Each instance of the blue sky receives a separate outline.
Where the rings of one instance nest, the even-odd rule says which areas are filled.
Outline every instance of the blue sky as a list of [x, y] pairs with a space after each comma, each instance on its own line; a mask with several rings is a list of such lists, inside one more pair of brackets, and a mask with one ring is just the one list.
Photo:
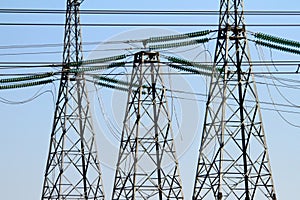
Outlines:
[[[11, 105], [1, 103], [1, 130], [0, 153], [0, 190], [2, 199], [17, 200], [31, 200], [40, 198], [51, 130], [54, 108], [53, 95], [56, 96], [55, 84], [49, 86], [5, 91], [0, 91], [0, 97], [16, 102], [32, 98], [38, 93], [45, 92], [44, 94], [33, 100], [23, 104]], [[286, 122], [274, 111], [262, 110], [263, 117], [276, 191], [279, 199], [293, 199], [298, 196], [300, 173], [300, 150], [299, 146], [300, 136], [299, 128], [294, 127]], [[159, 1], [155, 0], [146, 3], [139, 1], [110, 1], [86, 0], [81, 9], [111, 9], [154, 10], [219, 10], [219, 1], [185, 1], [171, 0]], [[18, 27], [0, 26], [0, 46], [11, 45], [43, 44], [62, 43], [64, 31], [62, 27]], [[154, 35], [161, 33], [188, 32], [209, 29], [205, 27], [160, 27], [161, 30], [153, 29], [149, 31], [134, 27], [82, 27], [83, 42], [91, 42], [121, 39], [128, 37], [141, 37], [137, 34]], [[180, 165], [186, 199], [190, 199], [193, 185], [199, 141], [202, 125], [202, 119], [205, 103], [201, 102], [196, 105], [198, 109], [199, 117], [194, 128], [196, 134], [183, 136], [183, 141], [190, 137], [194, 138], [193, 142], [188, 142], [185, 149], [180, 150]], [[214, 23], [218, 22], [218, 16], [141, 16], [84, 16], [80, 19], [82, 23]], [[62, 51], [61, 47], [56, 48], [29, 49], [16, 49], [0, 50], [0, 62], [26, 62], [35, 61], [59, 62], [63, 59], [61, 53], [47, 54], [7, 56], [1, 55], [5, 53], [12, 53], [46, 51]], [[261, 101], [271, 102], [272, 98], [277, 103], [289, 104], [282, 96], [299, 106], [299, 90], [280, 89], [281, 94], [273, 87], [268, 88], [263, 85], [258, 85], [259, 96]], [[52, 9], [65, 9], [65, 0], [31, 0], [25, 1], [11, 0], [0, 2], [0, 8], [29, 8]], [[300, 5], [298, 0], [276, 1], [266, 0], [264, 1], [253, 0], [245, 2], [245, 10], [297, 10]], [[64, 23], [64, 15], [42, 15], [0, 14], [0, 22], [29, 22], [52, 23]], [[258, 31], [297, 40], [300, 32], [299, 27], [248, 27], [248, 31]], [[246, 16], [246, 23], [299, 23], [299, 17]], [[114, 172], [109, 165], [111, 161], [101, 166], [104, 174], [105, 190], [110, 198], [112, 183], [111, 178]], [[265, 59], [269, 60], [271, 56], [276, 60], [300, 60], [296, 56], [274, 51], [270, 54], [269, 49], [263, 49]], [[192, 84], [197, 80], [187, 79], [187, 83], [191, 85], [191, 91], [205, 93], [206, 89], [204, 77], [199, 79], [201, 87]], [[284, 117], [290, 122], [299, 126], [299, 114], [289, 114], [283, 113]], [[104, 99], [105, 106], [122, 109], [123, 104]], [[260, 49], [252, 45], [250, 49], [253, 59], [257, 59]], [[107, 159], [107, 149], [99, 147], [103, 160]], [[93, 52], [85, 52], [85, 58], [102, 56]], [[86, 51], [106, 47], [93, 45], [95, 46], [83, 46]], [[279, 78], [292, 78], [299, 81], [298, 76], [283, 75]], [[278, 71], [294, 70], [295, 66], [288, 69], [279, 66]], [[117, 96], [122, 94], [112, 92], [108, 94]], [[180, 109], [191, 109], [182, 104]], [[213, 51], [214, 44], [210, 44], [209, 48]], [[271, 106], [262, 105], [262, 107], [275, 108]], [[293, 111], [300, 111], [296, 107]], [[281, 106], [280, 109], [289, 109]], [[103, 132], [107, 132], [105, 126]], [[188, 117], [184, 116], [183, 121]]]

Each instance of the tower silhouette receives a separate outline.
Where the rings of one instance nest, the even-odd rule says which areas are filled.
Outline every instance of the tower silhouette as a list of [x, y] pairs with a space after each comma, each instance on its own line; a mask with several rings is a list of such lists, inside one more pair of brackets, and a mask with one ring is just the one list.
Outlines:
[[172, 129], [166, 96], [166, 89], [162, 77], [160, 73], [161, 69], [159, 57], [159, 53], [155, 52], [139, 52], [134, 55], [132, 72], [131, 76], [126, 109], [116, 171], [113, 192], [113, 199], [183, 199], [181, 180], [179, 174], [178, 164], [175, 152], [174, 142], [171, 129]]
[[104, 199], [99, 161], [97, 155], [95, 139], [95, 134], [93, 128], [93, 124], [90, 112], [89, 104], [84, 75], [79, 69], [83, 58], [82, 52], [81, 35], [79, 12], [79, 8], [82, 1], [78, 0], [67, 0], [65, 31], [64, 41], [63, 62], [62, 73], [61, 77], [52, 130], [50, 141], [50, 145], [43, 186], [42, 199]]
[[219, 26], [214, 59], [213, 73], [208, 97], [202, 136], [197, 170], [193, 195], [193, 199], [240, 199], [244, 200], [257, 199], [276, 199], [272, 177], [268, 152], [258, 98], [256, 86], [252, 70], [252, 66], [247, 42], [246, 27], [244, 20], [243, 0], [220, 0], [220, 7]]

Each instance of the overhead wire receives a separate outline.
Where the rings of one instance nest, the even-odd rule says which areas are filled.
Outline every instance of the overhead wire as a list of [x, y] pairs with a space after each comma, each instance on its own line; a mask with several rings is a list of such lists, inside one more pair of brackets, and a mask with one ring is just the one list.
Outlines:
[[[220, 13], [220, 11], [214, 10], [140, 10], [118, 9], [120, 10], [114, 9], [81, 9], [80, 12], [81, 15], [214, 15], [218, 16]], [[30, 9], [10, 8], [0, 9], [0, 14], [61, 14], [65, 15], [66, 10], [62, 9]], [[276, 15], [281, 16], [281, 15], [288, 16], [293, 15], [300, 15], [300, 12], [296, 10], [287, 11], [285, 10], [245, 10], [242, 15], [268, 15], [272, 16]]]
[[[0, 53], [0, 56], [12, 56], [29, 55], [42, 55], [57, 54], [61, 54], [64, 52], [62, 51], [39, 51], [35, 52], [27, 52], [9, 53]], [[133, 47], [131, 48], [122, 48], [100, 49], [94, 49], [84, 50], [81, 52], [85, 53], [96, 52], [115, 51], [119, 51], [138, 50], [142, 50], [146, 48], [138, 47], [133, 48]]]
[[[15, 49], [32, 48], [48, 48], [59, 47], [63, 48], [64, 43], [46, 43], [44, 44], [25, 44], [21, 45], [17, 44], [7, 45], [2, 45], [0, 46], [0, 50], [5, 49]], [[83, 42], [82, 45], [86, 46], [104, 44], [110, 44], [133, 43], [138, 43], [142, 42], [147, 39], [138, 39], [136, 40], [120, 40], [102, 41], [97, 41]]]
[[281, 112], [283, 111], [278, 110], [275, 103], [274, 104], [274, 100], [271, 94], [271, 92], [269, 88], [269, 86], [267, 86], [269, 96], [271, 101], [272, 101], [274, 108], [274, 109], [278, 114], [282, 120], [291, 126], [298, 128], [300, 128], [300, 125], [295, 124], [291, 122], [284, 117]]
[[42, 86], [37, 92], [33, 94], [33, 96], [27, 99], [23, 100], [16, 101], [5, 99], [7, 98], [1, 97], [0, 98], [0, 102], [6, 104], [15, 105], [19, 105], [31, 102], [31, 101], [36, 100], [36, 99], [44, 94], [49, 93], [52, 95], [53, 105], [55, 104], [55, 96], [52, 90], [51, 89], [47, 90], [46, 90], [42, 92], [40, 91], [47, 85], [42, 85]]
[[[275, 86], [275, 88], [280, 95], [285, 101], [291, 105], [296, 107], [300, 107], [300, 104], [298, 104], [298, 105], [290, 101], [286, 96], [287, 95], [283, 95], [283, 94], [276, 84], [275, 85], [274, 77], [275, 76], [271, 75], [272, 81]], [[270, 54], [271, 60], [273, 60], [273, 56], [271, 48], [270, 50]], [[278, 70], [275, 65], [273, 65], [276, 70]], [[269, 71], [269, 70], [268, 66], [266, 66], [268, 71]]]
[[[190, 94], [198, 96], [199, 94], [199, 96], [203, 96], [207, 97], [207, 94], [197, 93], [193, 93], [184, 91], [176, 90], [171, 90], [167, 88], [166, 87], [166, 91], [171, 92], [173, 91], [174, 92], [185, 94]], [[113, 84], [117, 84], [119, 82], [123, 84], [121, 85], [130, 85], [130, 83], [126, 83], [123, 81], [116, 79], [110, 78], [106, 78], [106, 80], [109, 84], [109, 82]], [[278, 106], [287, 107], [296, 108], [292, 105], [286, 104], [282, 104], [276, 103], [275, 105]], [[260, 101], [261, 104], [270, 105], [274, 105], [274, 103], [275, 102], [272, 102]], [[244, 101], [248, 101], [253, 103], [255, 101], [246, 100]], [[113, 74], [109, 74], [107, 75], [111, 75]]]
[[[269, 105], [274, 106], [274, 105], [283, 107], [287, 108], [289, 107], [295, 109], [295, 107], [291, 105], [285, 104], [281, 104], [273, 102], [259, 101], [260, 104], [265, 105]], [[284, 113], [299, 114], [300, 114], [300, 112], [288, 110], [286, 108], [285, 110], [263, 107], [261, 107], [261, 109], [271, 111], [279, 111]], [[166, 91], [171, 92], [169, 93], [173, 92], [185, 94], [193, 94], [197, 96], [199, 95], [200, 96], [207, 97], [207, 94], [198, 93], [194, 93], [185, 91], [176, 90], [166, 89]], [[173, 98], [176, 99], [186, 100], [200, 102], [206, 102], [206, 100], [202, 99], [189, 98], [185, 96], [184, 97], [173, 95]], [[246, 100], [244, 101], [249, 102], [255, 103], [254, 101]], [[172, 96], [171, 95], [167, 95], [167, 97], [172, 98]], [[232, 104], [228, 103], [230, 104], [228, 105], [234, 105]], [[125, 91], [126, 92], [125, 90], [121, 90], [121, 91]], [[106, 88], [110, 88], [112, 87], [108, 87]]]
[[[267, 84], [271, 86], [275, 86], [280, 88], [289, 89], [299, 90], [300, 88], [299, 84], [297, 87], [297, 85], [295, 86], [289, 84], [285, 84], [279, 83], [282, 85], [271, 83], [267, 83], [264, 81], [259, 81], [256, 79], [255, 83], [259, 85], [265, 85]], [[279, 79], [274, 76], [265, 76], [261, 78], [275, 80], [279, 82], [278, 80]], [[299, 82], [300, 84], [300, 81]]]
[[[105, 123], [107, 127], [110, 131], [110, 132], [113, 136], [114, 137], [119, 141], [120, 137], [118, 133], [120, 133], [120, 131], [114, 124], [110, 119], [107, 114], [104, 108], [105, 108], [102, 97], [99, 93], [98, 91], [99, 91], [98, 87], [102, 86], [97, 84], [96, 85], [95, 81], [92, 81], [96, 92], [98, 104], [99, 104], [100, 110], [104, 120], [105, 120], [106, 123]], [[103, 84], [102, 87], [104, 87]]]
[[[268, 78], [274, 80], [274, 79], [283, 85], [285, 86], [279, 86], [282, 87], [286, 86], [286, 88], [291, 88], [298, 89], [300, 86], [300, 80], [298, 79], [299, 80], [288, 78], [276, 77], [271, 74], [270, 73], [270, 77], [266, 77], [265, 75], [256, 75], [256, 77]], [[258, 54], [262, 64], [262, 66], [266, 66], [271, 65], [277, 70], [275, 71], [279, 71], [276, 66], [280, 65], [278, 63], [273, 61], [273, 56], [272, 49], [269, 49], [270, 51], [271, 60], [266, 62], [264, 57], [263, 59], [260, 57], [264, 55], [264, 53], [262, 50], [262, 48], [258, 49], [258, 46], [255, 46], [257, 51], [257, 52], [261, 52]], [[284, 82], [289, 82], [293, 84], [288, 84]], [[297, 70], [295, 73], [296, 74], [298, 74]], [[269, 69], [268, 71], [270, 71]], [[299, 64], [298, 65], [299, 67]]]
[[[91, 82], [92, 82], [96, 92], [98, 104], [101, 111], [101, 113], [105, 122], [106, 127], [108, 128], [110, 132], [113, 136], [118, 142], [120, 140], [120, 136], [121, 130], [119, 129], [118, 128], [116, 124], [114, 124], [108, 115], [105, 109], [104, 102], [104, 101], [101, 95], [99, 95], [99, 90], [98, 86], [101, 89], [105, 87], [107, 88], [120, 90], [124, 92], [124, 91], [128, 91], [128, 89], [119, 87], [120, 86], [112, 85], [108, 84], [110, 83], [101, 82], [103, 83], [95, 81], [94, 78], [101, 79], [99, 74], [97, 74], [95, 78], [95, 75], [92, 75], [93, 80], [88, 81]], [[113, 76], [113, 78], [109, 78], [108, 76], [114, 74], [111, 72], [114, 72], [116, 68], [112, 68], [110, 72], [109, 73], [105, 75], [102, 72], [100, 76], [108, 82], [111, 80], [113, 82], [115, 82], [115, 78], [121, 74], [119, 73], [115, 73]], [[126, 71], [127, 73], [127, 69], [126, 68], [122, 68]], [[123, 80], [123, 84], [126, 84], [125, 80], [124, 82]]]
[[[171, 90], [170, 94], [171, 102], [171, 115], [170, 117], [172, 122], [173, 120], [173, 116], [175, 116], [175, 120], [178, 131], [180, 135], [180, 139], [183, 140], [183, 134], [181, 130], [179, 121], [177, 113], [177, 110], [174, 102], [173, 89], [172, 77], [170, 75], [168, 76], [170, 88]], [[169, 73], [170, 72], [170, 68], [168, 68]], [[166, 90], [167, 92], [167, 89]]]
[[[123, 66], [124, 62], [120, 62], [118, 63], [114, 63], [111, 65], [97, 65], [93, 67], [88, 68], [84, 68], [76, 70], [75, 69], [70, 71], [70, 73], [74, 73], [79, 72], [77, 73], [84, 72], [90, 72], [84, 74], [88, 75], [95, 75], [95, 72], [93, 73], [92, 71], [100, 71], [106, 69], [114, 68], [118, 66], [119, 67], [129, 67], [127, 64], [131, 63], [130, 62], [124, 64]], [[178, 76], [182, 75], [197, 76], [201, 75], [210, 76], [210, 73], [209, 73], [198, 71], [194, 69], [180, 67], [179, 65], [174, 67], [179, 69], [179, 71], [175, 72], [167, 73], [169, 72], [163, 72], [159, 75], [166, 76], [171, 75]], [[269, 75], [297, 75], [299, 74], [293, 71], [277, 72], [268, 72], [260, 71], [258, 72], [253, 72], [249, 73], [252, 74], [256, 76]], [[29, 73], [0, 73], [0, 77], [11, 76], [28, 76], [33, 75], [36, 73], [31, 73], [27, 72]], [[104, 71], [101, 75], [119, 75], [114, 73], [110, 74]], [[64, 72], [61, 70], [54, 73], [56, 76]], [[126, 76], [131, 75], [130, 73], [124, 73], [123, 76]], [[175, 66], [170, 63], [167, 62], [163, 64], [170, 65]], [[144, 74], [147, 75], [151, 75], [150, 71], [149, 73]], [[294, 79], [290, 79], [291, 81]]]
[[[90, 23], [92, 24], [84, 24], [81, 26], [88, 26], [92, 27], [101, 26], [109, 26], [113, 27], [118, 26], [192, 26], [189, 24], [184, 24], [186, 25], [178, 24], [124, 24], [94, 24]], [[51, 23], [47, 24], [43, 24], [33, 23], [30, 25], [30, 23], [10, 23], [12, 24], [6, 23], [0, 23], [0, 25], [5, 26], [28, 26], [26, 25], [32, 26], [61, 26], [61, 24], [53, 24]], [[264, 27], [271, 26], [300, 26], [300, 24], [264, 24], [266, 25], [260, 24], [256, 24], [258, 25], [252, 24], [253, 25], [250, 24], [246, 26], [266, 26]], [[287, 74], [291, 73], [292, 74], [291, 72], [272, 72], [268, 72], [273, 78], [273, 74]], [[271, 97], [272, 103], [273, 106], [274, 104], [275, 111], [285, 120], [281, 114], [277, 108], [276, 107], [277, 103], [276, 105]], [[273, 13], [259, 13], [262, 15], [276, 15]], [[290, 15], [300, 15], [300, 12], [295, 13], [291, 12], [290, 11]], [[156, 14], [170, 14], [174, 15], [174, 13], [153, 13]], [[264, 73], [261, 72], [255, 72], [256, 75], [260, 75]], [[289, 15], [286, 13], [278, 13], [280, 12], [276, 13], [279, 15], [283, 14], [285, 15]], [[273, 79], [273, 86], [274, 86], [278, 89], [276, 84], [275, 84]], [[264, 45], [268, 46], [264, 43], [259, 42], [260, 45]], [[209, 25], [210, 26], [216, 26], [212, 24], [206, 24], [205, 26]], [[204, 26], [204, 24], [198, 24], [197, 26]], [[39, 11], [34, 11], [30, 10], [32, 11], [25, 11], [28, 12], [37, 12]], [[126, 13], [129, 14], [138, 14], [133, 12], [131, 13]], [[212, 13], [205, 13], [208, 15], [212, 15]], [[289, 124], [299, 128], [298, 124], [297, 126], [296, 126], [292, 124]], [[169, 76], [172, 74], [170, 73], [165, 74]], [[145, 12], [146, 13], [138, 13], [141, 14], [150, 14]], [[17, 11], [11, 11], [12, 13], [14, 12], [15, 13]], [[109, 14], [107, 13], [100, 13], [103, 14]], [[87, 12], [86, 14], [92, 14]], [[121, 14], [121, 12], [120, 12], [116, 14]], [[179, 11], [177, 14], [181, 14]], [[176, 97], [171, 97], [174, 98], [178, 98]], [[0, 12], [1, 14], [1, 10], [0, 8]], [[81, 13], [85, 13], [83, 12], [81, 11]], [[195, 26], [195, 24], [191, 25]], [[276, 46], [272, 46], [270, 47], [274, 47]], [[287, 123], [289, 122], [287, 119]], [[47, 12], [46, 10], [45, 13]], [[58, 13], [53, 13], [56, 14]], [[187, 14], [186, 12], [185, 15]], [[268, 83], [267, 86], [268, 88]]]
[[[272, 102], [264, 102], [262, 101], [259, 103], [269, 105], [273, 105], [287, 107], [295, 108], [293, 105], [281, 104], [276, 103]], [[206, 96], [205, 94], [196, 93], [192, 93], [195, 95]], [[179, 92], [185, 94], [183, 93], [188, 93], [185, 91], [174, 90], [174, 91]], [[110, 73], [108, 74], [106, 75], [113, 75]], [[171, 74], [173, 73], [169, 73], [167, 74]], [[171, 91], [169, 90], [167, 89], [167, 91]], [[121, 74], [116, 74], [119, 75]], [[189, 94], [191, 94], [190, 92]]]
[[[278, 115], [279, 115], [282, 120], [291, 126], [298, 128], [300, 128], [300, 125], [295, 124], [291, 122], [284, 117], [282, 113], [283, 111], [278, 109], [277, 106], [279, 104], [276, 104], [271, 93], [271, 92], [270, 88], [268, 84], [266, 84], [267, 90], [268, 91], [269, 99], [270, 99], [273, 106], [273, 110], [275, 110]], [[300, 105], [296, 106], [292, 104], [291, 104], [288, 106], [285, 107], [291, 107], [295, 109], [296, 108], [300, 108]], [[264, 54], [261, 50], [259, 54], [258, 52], [259, 57], [262, 58], [260, 57], [264, 56]], [[269, 65], [266, 65], [267, 69], [268, 70], [269, 70], [267, 66]], [[282, 95], [281, 91], [280, 94], [281, 95]], [[277, 87], [274, 88], [278, 89]], [[284, 99], [286, 99], [285, 97]]]
[[[168, 41], [180, 40], [185, 39], [189, 39], [204, 36], [209, 34], [215, 31], [211, 30], [202, 30], [204, 31], [199, 31], [187, 33], [170, 35], [162, 36], [153, 36], [149, 38], [142, 39], [136, 40], [131, 40], [113, 41], [103, 42], [103, 44], [129, 44], [134, 45], [131, 43], [141, 43], [145, 45], [145, 44], [162, 43]], [[200, 39], [198, 40], [193, 40], [175, 43], [167, 44], [157, 44], [151, 45], [150, 44], [149, 49], [158, 48], [164, 48], [165, 46], [169, 46], [167, 48], [183, 46], [184, 45], [194, 45], [200, 42], [202, 42], [207, 39]], [[31, 52], [5, 53], [0, 54], [0, 56], [25, 55], [42, 54], [52, 54], [61, 53], [61, 51], [48, 51], [44, 52], [38, 51], [40, 52]], [[94, 51], [92, 52], [103, 51], [108, 51], [115, 50], [119, 51], [123, 50], [127, 51], [132, 50], [141, 50], [146, 48], [142, 48], [136, 46], [132, 48], [116, 49], [107, 49], [100, 50], [98, 49], [85, 51], [83, 52], [87, 52]], [[23, 46], [12, 46], [13, 48], [18, 47], [25, 47]], [[8, 48], [8, 46], [3, 46], [4, 50]]]
[[[171, 75], [171, 73], [167, 73], [166, 75]], [[291, 72], [286, 72], [289, 73]], [[76, 63], [75, 62], [75, 64], [76, 64]], [[257, 73], [257, 72], [256, 71], [256, 73]], [[272, 73], [273, 73], [273, 72], [272, 71]]]
[[[62, 62], [58, 62], [52, 61], [54, 62], [46, 61], [23, 61], [25, 62], [17, 61], [0, 61], [0, 69], [7, 68], [41, 68], [56, 67], [60, 67], [64, 64]], [[288, 61], [278, 60], [273, 61], [273, 62], [269, 60], [261, 61], [254, 60], [251, 62], [252, 66], [259, 67], [265, 64], [270, 64], [270, 65], [274, 64], [278, 67], [281, 66], [285, 67], [286, 66], [294, 66], [298, 67], [299, 63], [300, 65], [300, 60], [292, 60]], [[198, 48], [198, 46], [178, 51], [164, 51], [166, 50], [160, 51], [161, 53], [166, 55], [170, 54], [186, 52], [193, 49]], [[208, 65], [212, 66], [214, 62], [206, 62], [196, 61], [198, 62], [193, 62], [202, 65]], [[130, 54], [134, 54], [131, 51]], [[228, 66], [232, 66], [229, 63]], [[297, 70], [293, 71], [296, 72], [296, 71]]]
[[[220, 24], [208, 23], [83, 23], [82, 22], [81, 27], [218, 27], [219, 25]], [[19, 27], [24, 26], [37, 27], [35, 26], [42, 27], [63, 27], [66, 25], [62, 23], [49, 23], [27, 22], [0, 22], [0, 26], [12, 26]], [[271, 23], [265, 24], [261, 23], [259, 24], [247, 24], [248, 27], [300, 27], [300, 24], [296, 23], [291, 23], [289, 24], [285, 23], [281, 24], [277, 23]]]

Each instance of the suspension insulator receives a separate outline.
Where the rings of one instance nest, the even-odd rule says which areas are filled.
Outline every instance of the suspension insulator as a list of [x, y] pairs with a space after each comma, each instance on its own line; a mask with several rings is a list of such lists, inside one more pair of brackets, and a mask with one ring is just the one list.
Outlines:
[[172, 35], [156, 37], [150, 37], [150, 40], [149, 38], [148, 43], [162, 42], [166, 41], [177, 40], [190, 38], [203, 36], [207, 35], [212, 31], [208, 30], [203, 30], [205, 31], [201, 31], [195, 32], [182, 34]]

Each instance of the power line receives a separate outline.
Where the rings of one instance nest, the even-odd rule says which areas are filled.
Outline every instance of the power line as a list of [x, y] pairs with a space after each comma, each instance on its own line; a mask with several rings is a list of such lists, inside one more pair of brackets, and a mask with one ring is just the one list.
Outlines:
[[[102, 15], [208, 15], [217, 16], [221, 13], [219, 11], [209, 10], [104, 10], [90, 9], [80, 10], [80, 14], [93, 15], [97, 15], [95, 14]], [[66, 11], [67, 10], [57, 9], [0, 9], [0, 13], [3, 14], [57, 14], [61, 14], [65, 15]], [[300, 15], [300, 11], [283, 11], [277, 10], [273, 11], [269, 10], [261, 10], [257, 11], [253, 10], [248, 10], [250, 11], [245, 11], [244, 10], [243, 15], [268, 15], [272, 16], [276, 15], [280, 16], [282, 15], [287, 16], [285, 15], [290, 16], [290, 15], [295, 16]]]
[[[207, 94], [184, 91], [176, 89], [167, 89], [168, 92], [174, 92], [178, 94], [182, 94], [186, 95], [186, 94], [198, 96], [207, 97]], [[280, 106], [287, 108], [289, 107], [294, 109], [299, 107], [294, 105], [288, 104], [276, 103], [272, 101], [273, 102], [260, 101], [260, 103], [265, 105]], [[18, 74], [19, 76], [22, 75], [36, 75], [34, 76], [40, 75], [37, 73], [32, 73], [28, 74]], [[260, 83], [269, 86], [274, 86], [274, 85], [267, 83]], [[57, 73], [52, 73], [52, 76], [54, 76], [60, 73], [61, 72], [55, 72]], [[288, 113], [297, 113], [299, 112], [289, 111], [285, 111]], [[109, 74], [105, 74], [108, 75], [112, 75], [110, 72]], [[181, 99], [183, 98], [181, 97], [180, 97], [176, 96]], [[189, 100], [193, 100], [191, 99], [186, 99]], [[275, 83], [275, 87], [277, 86]], [[120, 75], [122, 74], [117, 74]], [[94, 81], [89, 81], [92, 82]], [[282, 110], [281, 112], [283, 112]]]
[[[80, 25], [83, 27], [217, 27], [220, 25], [216, 24], [208, 24], [194, 23], [196, 24], [188, 23], [84, 23]], [[33, 23], [35, 22], [13, 23], [12, 22], [6, 23], [2, 22], [1, 24], [0, 22], [0, 26], [32, 26], [46, 27], [65, 26], [65, 24], [61, 23]], [[268, 23], [270, 24], [247, 24], [247, 26], [256, 27], [300, 27], [300, 24], [292, 23], [281, 24], [277, 23], [278, 24], [272, 23]]]
[[[35, 52], [28, 52], [10, 53], [0, 53], [0, 56], [12, 56], [29, 55], [42, 55], [57, 54], [61, 54], [64, 52], [62, 51], [39, 51]], [[120, 48], [102, 49], [92, 49], [81, 51], [84, 53], [96, 52], [109, 51], [121, 51], [138, 50], [142, 50], [146, 48], [138, 47], [131, 47], [129, 48]]]
[[[21, 69], [28, 68], [40, 68], [59, 67], [63, 65], [61, 62], [55, 62], [51, 64], [48, 62], [0, 62], [0, 69], [4, 69], [23, 68]], [[259, 76], [260, 75], [298, 75], [300, 74], [296, 71], [255, 71], [251, 72], [251, 74]], [[182, 71], [178, 70], [178, 72], [174, 73], [162, 73], [162, 75], [175, 74], [188, 74], [193, 75], [190, 73], [183, 73]], [[130, 61], [126, 61], [126, 65], [122, 66], [123, 68], [126, 67], [132, 67], [132, 62]], [[159, 62], [165, 65], [162, 66], [168, 67], [167, 66], [168, 64], [173, 62]], [[85, 64], [90, 67], [99, 65], [91, 63], [91, 65], [89, 64]], [[201, 64], [201, 62], [195, 62], [195, 63], [199, 64], [197, 63]], [[213, 65], [206, 65], [208, 67]], [[129, 74], [125, 74], [123, 75], [127, 75]], [[263, 67], [263, 66], [264, 65], [260, 66]], [[0, 75], [4, 75], [2, 74], [0, 74]]]
[[[63, 43], [45, 43], [43, 44], [29, 44], [19, 45], [15, 44], [9, 45], [4, 45], [0, 46], [0, 50], [5, 49], [15, 49], [32, 48], [46, 48], [59, 47], [63, 47]], [[83, 42], [82, 44], [85, 46], [91, 45], [108, 44], [118, 44], [137, 43], [142, 42], [147, 39], [139, 39], [137, 40], [129, 40], [103, 41], [99, 41]]]
[[[285, 110], [280, 109], [275, 109], [264, 107], [262, 107], [262, 109], [272, 111], [278, 111], [286, 113], [295, 114], [300, 114], [300, 112], [296, 111], [286, 110], [286, 108], [293, 108], [293, 109], [298, 108], [300, 107], [296, 107], [293, 105], [278, 103], [274, 102], [260, 101], [261, 106], [262, 105], [277, 106], [281, 107], [285, 107]], [[187, 95], [185, 94], [199, 96], [207, 98], [207, 94], [203, 93], [195, 92], [191, 92], [175, 89], [166, 89], [167, 92], [172, 92], [176, 94], [180, 94]], [[173, 97], [169, 95], [167, 95], [167, 97], [177, 99], [192, 101], [201, 102], [206, 102], [206, 100], [202, 99], [198, 99], [186, 97], [179, 96], [177, 95], [173, 95]], [[248, 101], [246, 102], [252, 102], [253, 104], [253, 101], [246, 100]], [[93, 81], [88, 81], [91, 82], [95, 82]]]
[[[50, 66], [54, 65], [61, 64], [61, 62], [49, 61], [23, 61], [25, 62], [19, 61], [0, 61], [0, 67], [4, 65], [6, 66], [9, 65], [19, 65], [15, 67], [25, 66], [25, 68], [27, 64], [32, 65], [45, 65]], [[278, 64], [277, 61], [275, 61], [273, 62], [276, 64], [285, 65], [295, 65], [299, 63], [300, 63], [300, 61], [287, 61], [287, 63], [285, 64], [283, 64], [280, 60]], [[213, 64], [213, 62], [196, 62], [194, 63], [201, 64], [212, 66]], [[258, 65], [262, 65], [265, 63], [259, 61], [254, 64]], [[165, 61], [164, 63], [166, 63]]]

